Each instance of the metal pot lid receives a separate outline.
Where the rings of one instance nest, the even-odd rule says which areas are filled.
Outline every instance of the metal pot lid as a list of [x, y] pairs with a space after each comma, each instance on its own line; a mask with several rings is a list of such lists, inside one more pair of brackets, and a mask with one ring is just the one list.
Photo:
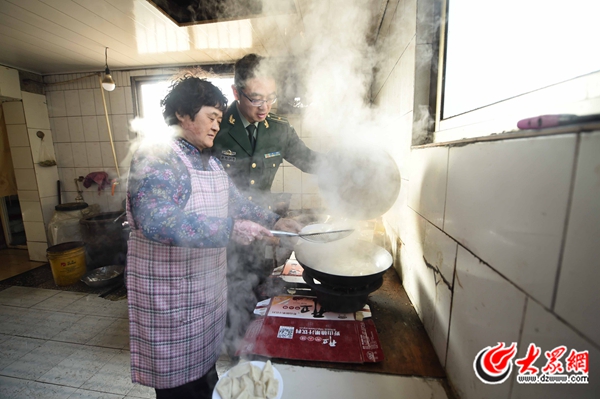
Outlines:
[[397, 199], [400, 190], [401, 178], [397, 164], [394, 160], [385, 150], [377, 148], [359, 148], [346, 146], [333, 149], [325, 155], [318, 172], [318, 181], [320, 193], [330, 209], [335, 212], [359, 220], [372, 219], [382, 215], [390, 209]]
[[339, 276], [350, 277], [367, 276], [379, 273], [384, 271], [391, 267], [393, 260], [391, 254], [383, 248], [367, 241], [352, 239], [351, 238], [325, 244], [311, 242], [300, 240], [294, 248], [296, 258], [302, 265], [323, 273]]

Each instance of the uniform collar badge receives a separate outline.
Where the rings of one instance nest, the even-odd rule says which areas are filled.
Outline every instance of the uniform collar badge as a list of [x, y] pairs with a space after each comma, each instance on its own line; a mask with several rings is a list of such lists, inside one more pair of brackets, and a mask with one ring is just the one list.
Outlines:
[[269, 125], [267, 120], [265, 119], [264, 123], [266, 128], [269, 128]]
[[230, 115], [229, 119], [229, 123], [233, 125], [235, 124], [235, 118], [234, 120], [233, 115]]
[[223, 155], [231, 156], [236, 155], [236, 152], [234, 152], [228, 149], [229, 150], [223, 151], [222, 152]]

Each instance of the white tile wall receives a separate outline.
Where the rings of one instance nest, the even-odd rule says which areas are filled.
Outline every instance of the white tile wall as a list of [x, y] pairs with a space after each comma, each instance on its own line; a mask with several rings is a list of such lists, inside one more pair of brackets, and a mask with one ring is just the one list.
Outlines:
[[48, 91], [47, 95], [49, 106], [48, 105], [49, 117], [63, 117], [67, 116], [66, 108], [65, 95], [65, 91]]
[[[96, 115], [100, 116], [104, 116], [105, 115], [104, 108], [104, 104], [101, 90], [99, 89], [95, 89], [94, 92], [94, 100], [96, 112]], [[110, 105], [110, 98], [109, 96], [105, 94], [104, 99], [106, 103], [106, 107], [110, 115], [111, 110]]]
[[[444, 253], [436, 251], [437, 243], [433, 244], [431, 230], [439, 230], [419, 216], [416, 216], [422, 220], [424, 225], [423, 250], [419, 251], [416, 247], [420, 243], [415, 241], [409, 242], [404, 246], [403, 251], [412, 251], [412, 255], [405, 256], [405, 261], [410, 260], [410, 274], [404, 284], [408, 284], [412, 292], [411, 299], [422, 321], [442, 366], [445, 365], [452, 295], [451, 289], [452, 285], [454, 264], [456, 253], [456, 243], [448, 238], [437, 237], [444, 248]], [[439, 266], [437, 263], [441, 264], [446, 263], [450, 269], [449, 274], [449, 279], [441, 275]], [[436, 254], [432, 264], [427, 257], [434, 258], [431, 254]], [[423, 257], [419, 260], [415, 259], [420, 253]], [[424, 263], [426, 258], [429, 265]]]
[[524, 357], [530, 343], [537, 345], [542, 351], [539, 358], [533, 365], [539, 369], [544, 368], [547, 358], [544, 353], [562, 345], [566, 346], [567, 350], [561, 360], [564, 368], [566, 369], [566, 360], [572, 349], [578, 352], [589, 351], [589, 370], [590, 384], [522, 384], [514, 383], [510, 399], [523, 399], [538, 398], [553, 399], [574, 398], [596, 398], [598, 394], [598, 381], [594, 380], [595, 370], [600, 370], [600, 350], [584, 339], [575, 331], [565, 323], [558, 319], [546, 309], [534, 301], [528, 300], [523, 330], [516, 359]]
[[24, 225], [26, 233], [27, 241], [31, 241], [44, 242], [47, 240], [44, 226], [44, 222], [24, 222]]
[[35, 172], [37, 177], [39, 194], [41, 198], [50, 197], [55, 201], [57, 200], [57, 195], [56, 182], [58, 179], [58, 172], [56, 167], [43, 167], [35, 164]]
[[33, 168], [33, 164], [31, 151], [29, 147], [12, 147], [11, 150], [11, 155], [13, 163], [14, 168]]
[[574, 135], [566, 135], [475, 144], [450, 149], [448, 177], [448, 186], [444, 228], [447, 233], [511, 281], [547, 306], [551, 303], [558, 264], [573, 164], [576, 139]]
[[129, 138], [129, 133], [128, 118], [126, 114], [120, 115], [113, 115], [111, 123], [111, 130], [113, 137], [113, 141], [127, 141]]
[[51, 119], [52, 130], [54, 138], [55, 143], [71, 142], [69, 131], [68, 119], [65, 117], [57, 117]]
[[57, 159], [57, 163], [60, 169], [67, 167], [74, 167], [74, 161], [72, 149], [73, 144], [69, 143], [56, 143], [55, 148]]
[[20, 204], [23, 220], [25, 222], [43, 222], [43, 217], [41, 207], [39, 200], [35, 202], [20, 202]]
[[34, 94], [27, 92], [22, 92], [23, 106], [26, 122], [28, 129], [50, 129], [47, 104], [45, 95]]
[[3, 102], [2, 105], [4, 113], [5, 123], [6, 125], [19, 124], [25, 124], [25, 115], [23, 110], [22, 101], [11, 101], [9, 102]]
[[46, 251], [48, 247], [47, 242], [41, 242], [27, 241], [28, 252], [31, 260], [43, 262], [47, 262], [48, 260], [46, 255]]
[[456, 389], [461, 399], [498, 398], [509, 398], [510, 384], [489, 385], [481, 383], [474, 373], [473, 362], [478, 352], [489, 346], [495, 346], [499, 341], [509, 345], [513, 342], [518, 342], [521, 328], [526, 297], [522, 292], [463, 248], [459, 246], [456, 267], [456, 275], [452, 308], [446, 367], [447, 374]]
[[80, 103], [81, 115], [88, 116], [96, 116], [96, 106], [94, 96], [94, 89], [84, 89], [79, 91], [79, 97]]
[[27, 132], [27, 128], [25, 124], [16, 124], [14, 125], [6, 125], [8, 138], [10, 147], [29, 147], [29, 140]]
[[79, 90], [67, 90], [64, 92], [66, 111], [67, 116], [78, 116], [82, 115], [79, 94]]
[[86, 142], [99, 142], [98, 121], [98, 117], [94, 115], [92, 116], [83, 116], [82, 119], [84, 138]]
[[415, 150], [411, 152], [411, 161], [410, 165], [408, 202], [409, 206], [439, 228], [443, 228], [446, 194], [446, 185], [448, 162], [448, 148], [440, 147]]
[[73, 162], [73, 166], [78, 167], [85, 167], [89, 166], [88, 162], [88, 158], [86, 150], [86, 142], [72, 142]]
[[101, 170], [103, 164], [102, 159], [102, 155], [99, 142], [88, 142], [84, 144], [86, 147], [87, 161], [89, 166], [96, 169]]
[[37, 184], [35, 174], [33, 169], [14, 169], [18, 190], [24, 190], [37, 191]]
[[425, 226], [423, 246], [423, 255], [428, 263], [438, 270], [442, 275], [445, 281], [449, 284], [451, 289], [454, 276], [455, 265], [457, 249], [457, 243], [436, 227], [429, 223]]
[[71, 116], [67, 118], [68, 127], [69, 129], [70, 141], [74, 143], [77, 142], [84, 142], [85, 138], [82, 119], [79, 115], [75, 117]]
[[18, 190], [18, 196], [20, 201], [34, 202], [39, 200], [39, 195], [38, 191], [22, 190]]
[[129, 88], [121, 87], [117, 87], [113, 91], [109, 93], [111, 108], [111, 113], [114, 115], [122, 114], [126, 114], [125, 93], [125, 89], [129, 90]]
[[577, 168], [566, 239], [555, 308], [556, 313], [562, 317], [598, 345], [600, 345], [600, 292], [597, 285], [600, 280], [600, 221], [600, 132], [582, 134], [579, 149]]

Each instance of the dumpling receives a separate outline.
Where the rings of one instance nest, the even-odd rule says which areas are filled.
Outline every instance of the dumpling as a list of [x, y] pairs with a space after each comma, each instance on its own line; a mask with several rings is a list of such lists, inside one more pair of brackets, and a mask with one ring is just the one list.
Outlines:
[[273, 377], [267, 381], [266, 386], [265, 395], [267, 399], [272, 399], [276, 398], [278, 393], [279, 387], [279, 381], [275, 378]]
[[232, 378], [231, 398], [237, 398], [239, 395], [243, 390], [240, 384], [240, 380], [237, 378]]
[[253, 393], [255, 397], [264, 398], [265, 396], [265, 390], [266, 386], [265, 385], [262, 381], [258, 380], [257, 382], [255, 379], [254, 386], [254, 391]]
[[259, 381], [261, 380], [261, 376], [262, 372], [261, 368], [255, 365], [251, 364], [250, 371], [250, 377], [254, 382]]
[[274, 377], [272, 364], [271, 364], [270, 360], [268, 360], [263, 368], [260, 380], [262, 382], [265, 384], [270, 379]]
[[239, 364], [233, 368], [229, 371], [228, 376], [232, 378], [237, 378], [249, 373], [251, 368], [251, 364], [250, 362], [246, 362], [246, 363]]
[[224, 378], [220, 379], [216, 386], [216, 389], [222, 399], [230, 399], [232, 396], [232, 379], [228, 377], [222, 377]]

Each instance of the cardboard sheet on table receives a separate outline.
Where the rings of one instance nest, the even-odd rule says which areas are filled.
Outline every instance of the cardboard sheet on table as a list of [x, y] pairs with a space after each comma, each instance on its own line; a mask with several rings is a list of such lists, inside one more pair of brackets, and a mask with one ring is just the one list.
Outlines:
[[[255, 354], [269, 357], [317, 361], [355, 363], [378, 362], [383, 360], [383, 354], [374, 322], [370, 319], [359, 321], [354, 318], [354, 314], [320, 313], [318, 305], [307, 312], [299, 313], [302, 317], [288, 317], [277, 310], [277, 305], [284, 306], [292, 300], [286, 302], [289, 297], [274, 297], [266, 316], [258, 318], [251, 323], [247, 331], [243, 342], [238, 351], [237, 355]], [[295, 297], [294, 303], [305, 303], [314, 302], [314, 298], [308, 297]], [[344, 315], [341, 319], [336, 315]]]

